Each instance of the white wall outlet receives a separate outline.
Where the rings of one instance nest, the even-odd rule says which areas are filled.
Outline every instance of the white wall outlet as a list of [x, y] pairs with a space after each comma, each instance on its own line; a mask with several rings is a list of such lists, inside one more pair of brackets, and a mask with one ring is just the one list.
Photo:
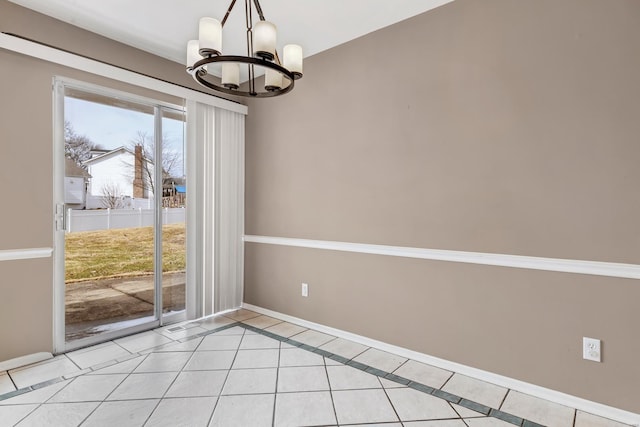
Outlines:
[[583, 359], [597, 362], [601, 362], [601, 340], [592, 338], [583, 337]]
[[308, 284], [306, 283], [302, 283], [301, 286], [301, 295], [304, 297], [308, 297]]

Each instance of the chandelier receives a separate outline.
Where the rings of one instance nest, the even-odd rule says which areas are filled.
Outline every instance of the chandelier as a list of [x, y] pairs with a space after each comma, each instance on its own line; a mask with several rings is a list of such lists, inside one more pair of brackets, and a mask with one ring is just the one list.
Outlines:
[[[278, 96], [290, 92], [294, 87], [294, 82], [302, 77], [302, 64], [303, 60], [302, 49], [299, 45], [291, 44], [284, 46], [282, 62], [276, 49], [276, 26], [265, 19], [259, 0], [245, 0], [246, 42], [246, 56], [234, 55], [226, 55], [222, 53], [222, 30], [237, 0], [232, 0], [224, 17], [221, 22], [213, 18], [204, 17], [199, 20], [199, 40], [189, 40], [187, 47], [187, 71], [201, 85], [209, 89], [232, 95], [261, 98]], [[256, 77], [264, 72], [264, 86], [260, 87], [256, 84]], [[253, 10], [254, 6], [260, 20], [253, 25]], [[243, 71], [241, 80], [241, 66]]]

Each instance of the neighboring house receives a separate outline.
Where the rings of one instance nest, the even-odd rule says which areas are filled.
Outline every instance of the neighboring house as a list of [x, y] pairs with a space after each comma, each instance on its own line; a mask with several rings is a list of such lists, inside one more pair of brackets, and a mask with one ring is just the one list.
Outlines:
[[65, 178], [64, 187], [65, 191], [64, 196], [64, 201], [67, 208], [76, 209], [85, 209], [87, 186], [91, 175], [85, 170], [79, 166], [71, 159], [65, 157]]
[[186, 179], [184, 178], [171, 177], [163, 179], [163, 188], [162, 207], [185, 207], [186, 203]]
[[141, 146], [133, 151], [125, 147], [120, 147], [110, 151], [98, 150], [92, 151], [92, 158], [84, 162], [91, 177], [87, 191], [87, 208], [91, 209], [108, 207], [104, 202], [107, 198], [120, 197], [123, 202], [120, 207], [128, 207], [132, 205], [130, 199], [149, 199], [153, 198], [152, 186], [148, 175], [153, 175], [153, 165], [150, 160], [143, 158]]

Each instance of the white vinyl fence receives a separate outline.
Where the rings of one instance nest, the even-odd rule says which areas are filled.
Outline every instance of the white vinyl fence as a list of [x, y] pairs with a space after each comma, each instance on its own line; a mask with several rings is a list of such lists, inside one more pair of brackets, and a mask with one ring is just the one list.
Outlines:
[[[112, 209], [90, 210], [67, 210], [66, 227], [67, 232], [91, 231], [152, 226], [154, 218], [153, 209], [140, 209]], [[164, 224], [185, 223], [185, 208], [162, 208], [162, 220]]]

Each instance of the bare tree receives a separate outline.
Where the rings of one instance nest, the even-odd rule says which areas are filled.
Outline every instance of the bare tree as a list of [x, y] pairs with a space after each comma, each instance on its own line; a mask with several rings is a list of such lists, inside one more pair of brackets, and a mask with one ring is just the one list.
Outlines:
[[[131, 149], [135, 152], [135, 146], [141, 147], [142, 153], [142, 168], [145, 182], [149, 187], [152, 193], [156, 196], [154, 173], [155, 145], [153, 136], [144, 131], [138, 131], [136, 135], [130, 142]], [[170, 141], [165, 137], [163, 137], [162, 146], [162, 160], [161, 164], [163, 181], [169, 177], [170, 179], [179, 167], [182, 159], [180, 153], [168, 149]], [[159, 186], [161, 191], [162, 185]]]
[[68, 121], [64, 121], [65, 156], [75, 162], [80, 167], [86, 170], [87, 168], [84, 163], [91, 156], [90, 152], [96, 146], [86, 135], [78, 135], [73, 128], [72, 124]]
[[101, 190], [102, 196], [101, 204], [102, 203], [103, 208], [120, 209], [125, 207], [123, 192], [119, 185], [116, 183], [110, 182], [103, 185]]

